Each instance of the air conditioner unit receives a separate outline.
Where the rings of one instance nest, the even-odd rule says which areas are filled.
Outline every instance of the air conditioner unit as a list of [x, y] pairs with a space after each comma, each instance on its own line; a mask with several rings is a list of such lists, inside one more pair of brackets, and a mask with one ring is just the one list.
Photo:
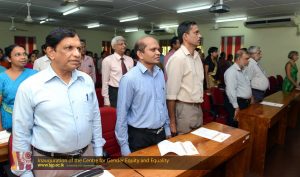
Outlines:
[[155, 29], [153, 30], [147, 30], [143, 31], [146, 33], [144, 34], [153, 35], [165, 35], [170, 34], [172, 33], [165, 29]]
[[294, 17], [292, 16], [285, 16], [283, 17], [264, 18], [251, 20], [246, 20], [248, 21], [244, 22], [244, 26], [248, 28], [260, 28], [277, 27], [293, 27], [298, 26], [295, 24]]

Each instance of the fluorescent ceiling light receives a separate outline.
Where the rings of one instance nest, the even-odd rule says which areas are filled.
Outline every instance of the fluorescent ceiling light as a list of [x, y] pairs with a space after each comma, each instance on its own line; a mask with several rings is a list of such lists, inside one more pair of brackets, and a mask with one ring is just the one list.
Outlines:
[[226, 22], [235, 21], [243, 21], [247, 20], [247, 17], [240, 17], [236, 18], [233, 18], [219, 19], [216, 20], [216, 23]]
[[138, 17], [130, 17], [132, 18], [121, 19], [120, 22], [125, 22], [138, 20], [140, 18]]
[[87, 25], [87, 28], [90, 28], [88, 29], [93, 28], [100, 27], [100, 24], [98, 23], [93, 23], [95, 24], [91, 24]]
[[125, 32], [134, 32], [138, 31], [138, 28], [128, 28], [130, 29], [125, 29]]
[[45, 19], [41, 21], [40, 20], [40, 24], [42, 24], [49, 21], [48, 17], [47, 19]]
[[205, 6], [201, 6], [192, 8], [188, 8], [177, 10], [177, 13], [183, 13], [187, 12], [196, 11], [208, 9], [213, 5], [203, 5]]
[[77, 7], [73, 9], [71, 9], [63, 13], [64, 16], [75, 12], [81, 9], [79, 8], [81, 7]]
[[178, 24], [171, 24], [167, 25], [160, 25], [159, 28], [161, 29], [165, 28], [169, 28], [178, 27]]

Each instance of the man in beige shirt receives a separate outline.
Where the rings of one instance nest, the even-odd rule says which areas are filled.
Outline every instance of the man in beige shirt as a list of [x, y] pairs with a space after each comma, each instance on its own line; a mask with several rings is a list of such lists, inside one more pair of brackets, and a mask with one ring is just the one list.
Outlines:
[[96, 71], [95, 66], [93, 60], [90, 56], [86, 55], [86, 42], [82, 40], [80, 41], [81, 43], [81, 57], [82, 61], [80, 67], [77, 69], [79, 70], [86, 73], [91, 76], [92, 79], [95, 84], [96, 80]]
[[117, 100], [119, 83], [122, 76], [128, 72], [133, 66], [134, 63], [132, 58], [128, 56], [125, 55], [126, 45], [126, 41], [124, 37], [120, 36], [117, 36], [112, 39], [111, 43], [112, 47], [115, 50], [114, 54], [110, 55], [103, 59], [102, 64], [102, 94], [104, 98], [104, 104], [105, 106], [109, 106], [116, 107], [117, 105]]
[[194, 49], [199, 45], [201, 36], [196, 22], [186, 21], [179, 25], [178, 30], [178, 37], [182, 45], [171, 57], [168, 62], [166, 68], [168, 80], [167, 81], [167, 100], [168, 110], [170, 118], [170, 127], [172, 135], [188, 133], [193, 129], [197, 128], [201, 126], [203, 121], [202, 116], [203, 118], [202, 110], [199, 103], [203, 102], [203, 81], [204, 77], [203, 66], [201, 60], [197, 51]]

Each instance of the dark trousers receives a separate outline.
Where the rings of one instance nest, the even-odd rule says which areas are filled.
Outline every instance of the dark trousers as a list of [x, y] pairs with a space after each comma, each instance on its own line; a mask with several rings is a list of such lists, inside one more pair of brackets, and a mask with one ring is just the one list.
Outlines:
[[[228, 98], [227, 97], [226, 95], [225, 98], [225, 107], [229, 114], [229, 116], [227, 120], [227, 124], [230, 126], [234, 127], [238, 127], [238, 122], [234, 119], [235, 109], [231, 103], [230, 103]], [[240, 110], [247, 108], [250, 104], [251, 100], [249, 99], [237, 98], [238, 104]]]
[[264, 99], [265, 91], [257, 90], [259, 89], [253, 89], [252, 87], [252, 94], [256, 103], [260, 102]]
[[109, 93], [108, 93], [109, 95], [110, 105], [115, 108], [117, 107], [117, 103], [118, 91], [118, 87], [115, 87], [109, 86]]
[[164, 129], [158, 134], [142, 129], [136, 128], [129, 125], [128, 126], [128, 140], [130, 151], [132, 152], [148, 147], [152, 145], [155, 145], [162, 141], [166, 139], [165, 131]]

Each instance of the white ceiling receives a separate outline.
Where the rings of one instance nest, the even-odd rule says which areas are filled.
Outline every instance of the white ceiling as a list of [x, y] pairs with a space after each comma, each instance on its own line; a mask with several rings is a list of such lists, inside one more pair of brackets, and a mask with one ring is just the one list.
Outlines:
[[[84, 28], [88, 24], [98, 22], [104, 25], [97, 29], [108, 31], [114, 31], [114, 27], [121, 31], [127, 28], [137, 27], [140, 29], [151, 29], [151, 23], [154, 23], [156, 27], [162, 24], [170, 24], [179, 23], [185, 20], [193, 20], [199, 23], [213, 23], [215, 18], [214, 14], [208, 12], [208, 10], [178, 14], [175, 12], [179, 9], [201, 5], [213, 4], [215, 2], [220, 0], [113, 0], [113, 2], [106, 2], [94, 0], [79, 0], [79, 3], [82, 5], [79, 11], [69, 15], [65, 16], [62, 15], [63, 12], [76, 6], [76, 3], [70, 3], [64, 6], [61, 5], [64, 0], [31, 0], [31, 15], [35, 23], [37, 24], [42, 20], [48, 17], [52, 21], [40, 25], [67, 26], [77, 28]], [[224, 4], [228, 5], [231, 8], [230, 12], [224, 14], [220, 14], [221, 17], [227, 17], [246, 16], [249, 18], [257, 18], [292, 15], [296, 13], [300, 13], [300, 0], [224, 0]], [[0, 0], [0, 21], [10, 21], [10, 16], [14, 16], [16, 22], [26, 23], [23, 21], [27, 15], [27, 8], [26, 3], [29, 0]], [[119, 19], [130, 16], [139, 16], [140, 20], [130, 22], [120, 23]]]

